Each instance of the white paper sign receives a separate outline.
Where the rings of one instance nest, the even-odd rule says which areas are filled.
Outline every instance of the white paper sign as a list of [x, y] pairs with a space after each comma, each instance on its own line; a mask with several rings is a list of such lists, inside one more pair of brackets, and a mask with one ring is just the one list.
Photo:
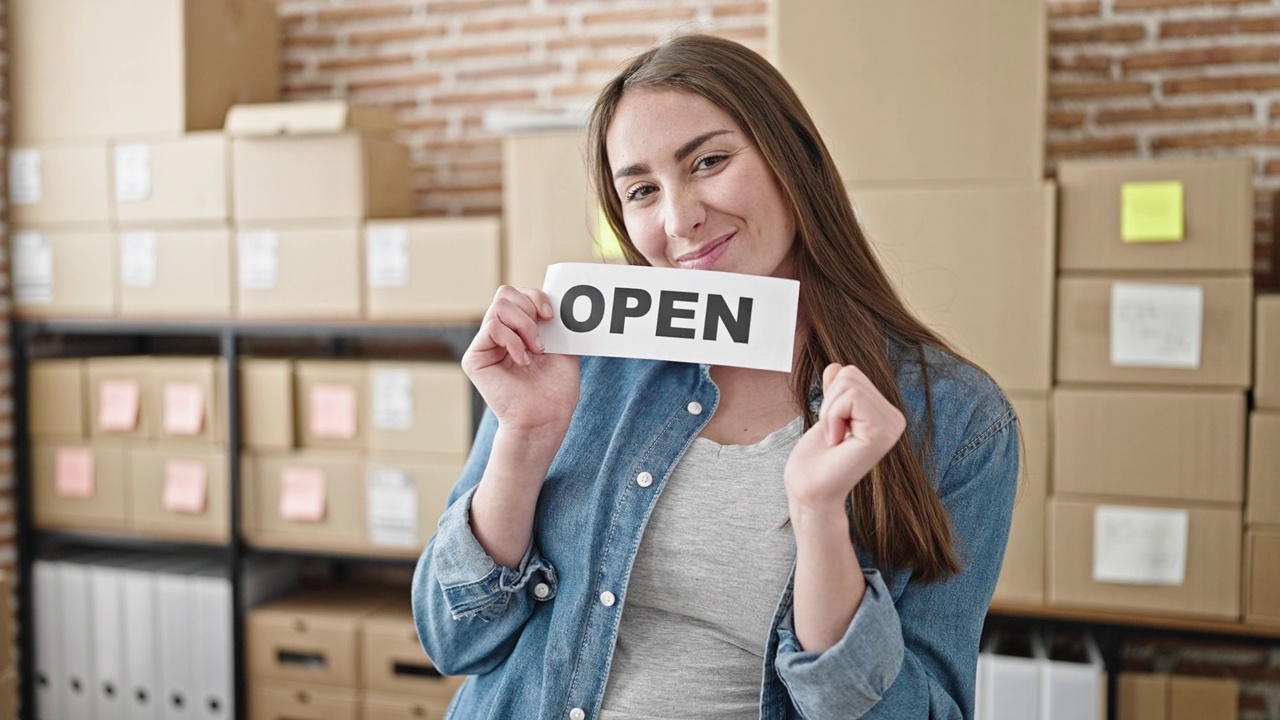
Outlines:
[[11, 202], [19, 205], [40, 203], [42, 199], [41, 155], [39, 149], [29, 148], [11, 150], [9, 157], [9, 194]]
[[1189, 518], [1189, 511], [1113, 506], [1099, 506], [1094, 513], [1094, 556], [1093, 579], [1097, 582], [1149, 585], [1181, 586], [1185, 580]]
[[399, 468], [370, 468], [367, 478], [367, 497], [369, 540], [376, 545], [402, 547], [415, 547], [418, 542], [418, 510], [417, 489], [410, 474]]
[[145, 143], [128, 143], [116, 145], [114, 154], [115, 164], [115, 189], [117, 202], [136, 202], [148, 199], [152, 191], [152, 181], [150, 147]]
[[1117, 367], [1145, 367], [1187, 369], [1198, 369], [1201, 363], [1204, 296], [1201, 286], [1139, 283], [1113, 283], [1111, 295], [1110, 344], [1111, 364]]
[[36, 303], [47, 304], [53, 301], [53, 253], [49, 239], [43, 232], [34, 230], [23, 230], [14, 232], [12, 239], [14, 298], [19, 303]]
[[368, 285], [372, 288], [395, 288], [407, 286], [409, 279], [409, 260], [407, 230], [402, 226], [367, 227], [365, 236], [367, 256], [366, 260]]
[[277, 285], [278, 271], [278, 235], [272, 230], [256, 230], [252, 231], [241, 231], [238, 236], [239, 283], [243, 289], [272, 289]]
[[798, 301], [799, 282], [792, 280], [710, 271], [582, 263], [563, 263], [549, 266], [543, 289], [550, 297], [556, 315], [552, 320], [539, 323], [541, 337], [548, 352], [569, 354], [640, 358], [736, 366], [788, 372], [792, 369], [792, 356]]
[[409, 430], [413, 428], [414, 422], [413, 378], [409, 370], [387, 369], [380, 369], [373, 372], [373, 421], [376, 428], [386, 430]]
[[122, 232], [120, 237], [121, 247], [121, 276], [122, 284], [127, 287], [144, 288], [154, 287], [157, 273], [157, 257], [156, 253], [157, 241], [156, 232], [147, 230]]

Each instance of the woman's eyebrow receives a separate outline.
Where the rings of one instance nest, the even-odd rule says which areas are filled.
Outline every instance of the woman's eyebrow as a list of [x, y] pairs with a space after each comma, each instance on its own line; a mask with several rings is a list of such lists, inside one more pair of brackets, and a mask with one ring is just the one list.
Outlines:
[[[731, 129], [720, 129], [706, 132], [697, 136], [680, 146], [674, 153], [674, 157], [677, 162], [684, 160], [700, 146], [709, 140], [720, 135], [732, 133]], [[622, 178], [645, 174], [651, 171], [644, 163], [636, 163], [622, 168], [616, 171], [613, 176], [615, 181]]]

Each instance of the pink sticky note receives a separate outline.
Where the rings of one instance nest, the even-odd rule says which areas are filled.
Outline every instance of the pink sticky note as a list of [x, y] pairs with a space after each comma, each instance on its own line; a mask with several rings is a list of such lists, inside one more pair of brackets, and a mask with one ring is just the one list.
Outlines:
[[204, 412], [204, 392], [201, 385], [194, 383], [166, 383], [163, 389], [163, 425], [165, 434], [191, 436], [199, 435], [203, 428]]
[[99, 404], [98, 423], [101, 430], [127, 432], [135, 429], [137, 425], [139, 406], [139, 384], [134, 380], [114, 379], [103, 381], [99, 387]]
[[357, 400], [355, 388], [347, 385], [339, 385], [317, 384], [310, 391], [310, 426], [312, 434], [319, 438], [330, 438], [348, 440], [355, 438], [357, 428]]
[[87, 448], [61, 448], [56, 451], [55, 462], [55, 490], [57, 495], [68, 498], [91, 498], [95, 492], [94, 456], [92, 450]]
[[280, 481], [279, 515], [282, 519], [307, 522], [320, 522], [325, 518], [327, 489], [326, 480], [323, 472], [315, 468], [287, 467], [282, 470]]
[[174, 513], [201, 514], [205, 511], [208, 489], [208, 474], [206, 465], [200, 461], [181, 459], [172, 459], [165, 462], [162, 501], [163, 508]]

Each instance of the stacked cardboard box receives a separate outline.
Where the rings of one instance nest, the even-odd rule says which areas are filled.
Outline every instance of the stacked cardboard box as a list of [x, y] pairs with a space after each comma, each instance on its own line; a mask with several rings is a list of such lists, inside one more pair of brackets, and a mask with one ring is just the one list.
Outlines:
[[1052, 604], [1236, 620], [1240, 615], [1240, 559], [1244, 493], [1246, 394], [1251, 382], [1252, 305], [1252, 164], [1246, 160], [1225, 161], [1065, 163], [1059, 168], [1061, 211], [1054, 422], [1054, 492], [1049, 503], [1049, 600]]
[[1246, 505], [1245, 564], [1243, 570], [1243, 598], [1245, 621], [1280, 625], [1280, 565], [1273, 561], [1280, 553], [1280, 295], [1262, 295], [1257, 298], [1256, 319], [1254, 406], [1249, 425], [1248, 487]]
[[373, 362], [346, 360], [297, 360], [256, 358], [242, 360], [243, 494], [242, 514], [245, 539], [257, 546], [411, 557], [420, 552], [432, 533], [470, 447], [472, 419], [470, 384], [457, 364], [440, 362]]
[[1227, 678], [1212, 678], [1126, 672], [1118, 676], [1116, 720], [1203, 720], [1209, 718], [1235, 718], [1239, 716], [1239, 681]]
[[[773, 3], [772, 56], [812, 115], [850, 191], [863, 228], [908, 306], [960, 352], [990, 373], [1010, 397], [1020, 417], [1026, 453], [1006, 558], [997, 593], [1000, 600], [1029, 604], [1043, 603], [1043, 520], [1048, 481], [1048, 413], [1052, 374], [1055, 187], [1043, 181], [1043, 109], [1045, 101], [1045, 10], [1043, 4], [963, 0], [922, 14], [916, 8], [869, 0], [829, 0], [813, 3]], [[842, 82], [831, 84], [833, 70]]]

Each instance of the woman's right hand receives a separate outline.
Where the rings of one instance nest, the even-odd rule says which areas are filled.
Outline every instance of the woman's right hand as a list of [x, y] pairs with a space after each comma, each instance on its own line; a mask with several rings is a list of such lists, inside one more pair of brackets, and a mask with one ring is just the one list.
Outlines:
[[539, 289], [517, 288], [504, 285], [498, 289], [478, 333], [463, 356], [461, 366], [506, 431], [542, 433], [548, 431], [563, 436], [579, 399], [579, 359], [575, 356], [545, 353], [539, 334], [538, 321], [552, 319], [554, 312], [549, 297]]

